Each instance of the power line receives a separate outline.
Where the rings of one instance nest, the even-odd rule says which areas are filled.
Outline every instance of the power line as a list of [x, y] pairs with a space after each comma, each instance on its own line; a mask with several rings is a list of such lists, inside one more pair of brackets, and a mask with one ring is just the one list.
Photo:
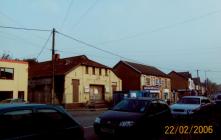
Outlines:
[[50, 32], [52, 31], [50, 30], [42, 29], [30, 28], [16, 27], [8, 26], [4, 26], [0, 25], [0, 28], [13, 29], [17, 30], [21, 30], [34, 31], [47, 32], [51, 31]]
[[71, 0], [71, 1], [66, 12], [63, 20], [61, 26], [61, 31], [65, 23], [70, 12], [70, 10], [72, 6], [74, 0]]
[[127, 36], [116, 39], [105, 41], [104, 41], [100, 43], [96, 43], [100, 45], [103, 44], [109, 44], [113, 42], [117, 42], [130, 39], [138, 37], [143, 35], [147, 33], [152, 33], [161, 31], [167, 29], [173, 28], [177, 26], [181, 25], [195, 21], [196, 21], [205, 17], [207, 17], [211, 15], [219, 13], [221, 10], [217, 10], [217, 11], [210, 12], [203, 15], [197, 16], [199, 17], [194, 17], [183, 21], [168, 25], [157, 28], [149, 31], [137, 33], [137, 34]]
[[96, 0], [86, 11], [86, 12], [81, 15], [77, 22], [74, 23], [73, 28], [75, 28], [79, 25], [82, 20], [89, 12], [91, 10], [95, 7], [99, 0]]
[[[114, 53], [113, 52], [102, 49], [96, 46], [81, 40], [73, 37], [69, 35], [59, 32], [57, 32], [58, 34], [63, 35], [63, 36], [75, 41], [79, 43], [87, 46], [101, 51], [114, 56], [121, 58], [125, 60], [127, 60], [137, 63], [144, 65], [148, 65], [149, 64], [142, 63], [136, 60], [127, 58], [118, 54]], [[174, 70], [176, 69], [162, 67], [156, 66], [158, 68], [168, 70]], [[207, 72], [221, 72], [221, 71], [210, 70]], [[185, 70], [177, 69], [175, 70], [184, 71], [191, 71], [189, 70]], [[205, 70], [201, 70], [199, 71], [203, 71]], [[193, 71], [195, 70], [190, 70]]]
[[36, 58], [37, 60], [39, 57], [40, 56], [47, 45], [50, 38], [52, 34], [51, 32], [48, 38], [41, 49]]
[[120, 58], [122, 58], [128, 60], [129, 60], [129, 59], [120, 55], [107, 50], [105, 50], [95, 46], [95, 45], [90, 44], [86, 42], [75, 38], [71, 36], [57, 31], [58, 34], [63, 35], [63, 36], [75, 41], [79, 43], [87, 46], [95, 49], [99, 50], [108, 54], [110, 54], [114, 56], [116, 56]]

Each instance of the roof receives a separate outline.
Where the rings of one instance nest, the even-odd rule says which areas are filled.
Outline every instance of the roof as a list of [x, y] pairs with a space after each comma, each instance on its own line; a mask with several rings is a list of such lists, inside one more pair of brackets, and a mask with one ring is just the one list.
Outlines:
[[17, 107], [33, 107], [42, 106], [46, 106], [46, 104], [0, 104], [0, 109], [14, 108]]
[[181, 98], [196, 98], [205, 99], [209, 99], [207, 97], [203, 96], [184, 96]]
[[188, 72], [176, 72], [179, 74], [183, 76], [184, 77], [188, 78], [192, 78], [192, 75]]
[[194, 82], [195, 85], [201, 85], [200, 78], [198, 77], [194, 77], [196, 78], [192, 78]]
[[192, 77], [190, 73], [188, 72], [180, 72], [172, 71], [168, 74], [171, 78], [171, 74], [173, 74], [173, 73], [187, 80], [189, 79], [189, 75], [190, 76]]
[[131, 62], [125, 61], [120, 61], [129, 66], [136, 71], [142, 74], [156, 76], [166, 77], [169, 78], [169, 76], [163, 72], [156, 68], [152, 66], [149, 66], [141, 64]]
[[19, 60], [15, 60], [7, 59], [0, 59], [0, 62], [15, 63], [22, 64], [28, 64], [28, 62], [23, 61]]
[[[106, 66], [89, 59], [84, 55], [80, 55], [80, 56], [69, 57], [67, 58], [59, 59], [55, 61], [55, 75], [64, 75], [70, 71], [78, 66], [82, 65], [96, 67], [101, 68], [112, 69]], [[43, 77], [48, 77], [52, 75], [52, 61], [44, 61], [46, 62], [34, 63], [30, 63], [29, 72], [29, 76], [30, 78]]]

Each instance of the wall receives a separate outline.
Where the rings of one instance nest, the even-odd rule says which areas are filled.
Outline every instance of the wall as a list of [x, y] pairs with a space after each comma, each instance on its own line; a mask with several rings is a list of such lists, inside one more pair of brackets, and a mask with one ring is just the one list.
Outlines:
[[13, 98], [17, 98], [18, 96], [18, 91], [24, 91], [24, 96], [25, 100], [27, 100], [27, 96], [28, 82], [28, 63], [22, 61], [6, 60], [0, 60], [0, 67], [13, 68], [14, 68], [14, 79], [12, 80], [0, 79], [0, 91], [13, 91]]
[[190, 88], [189, 87], [188, 83], [188, 79], [186, 79], [180, 76], [175, 73], [170, 73], [169, 75], [171, 79], [171, 90], [186, 89]]
[[66, 74], [65, 78], [64, 91], [64, 95], [63, 99], [64, 103], [73, 103], [73, 94], [72, 79], [79, 79], [79, 101], [80, 103], [84, 103], [88, 101], [89, 99], [89, 95], [91, 95], [87, 91], [90, 85], [103, 85], [105, 88], [106, 93], [105, 94], [105, 100], [111, 100], [112, 98], [112, 86], [113, 82], [117, 84], [117, 90], [121, 90], [122, 84], [121, 85], [121, 80], [110, 70], [108, 70], [108, 76], [105, 75], [105, 69], [102, 69], [102, 75], [99, 75], [99, 68], [96, 68], [95, 71], [95, 75], [92, 74], [92, 67], [89, 67], [89, 73], [87, 74], [85, 73], [86, 69], [86, 66], [79, 66], [67, 74]]
[[[141, 88], [143, 88], [143, 86], [148, 86], [150, 87], [159, 86], [160, 94], [159, 98], [160, 97], [161, 99], [165, 99], [164, 98], [163, 94], [166, 92], [168, 93], [168, 99], [171, 99], [172, 98], [171, 89], [171, 82], [170, 78], [160, 77], [156, 76], [146, 75], [142, 74], [140, 80], [141, 78]], [[147, 80], [148, 79], [151, 81], [147, 82]], [[159, 81], [159, 83], [156, 82]]]
[[141, 90], [140, 84], [141, 80], [140, 82], [140, 76], [141, 74], [137, 72], [130, 67], [121, 62], [120, 62], [114, 67], [114, 71], [118, 77], [122, 80], [122, 90]]

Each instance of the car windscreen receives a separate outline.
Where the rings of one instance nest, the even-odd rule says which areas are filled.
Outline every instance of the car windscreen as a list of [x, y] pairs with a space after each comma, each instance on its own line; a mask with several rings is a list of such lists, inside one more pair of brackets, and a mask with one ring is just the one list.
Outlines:
[[183, 98], [176, 103], [178, 104], [200, 104], [200, 99], [198, 98]]
[[115, 111], [119, 111], [134, 112], [139, 112], [141, 113], [145, 111], [145, 108], [150, 101], [146, 100], [137, 100], [130, 99], [126, 100], [123, 100], [113, 107], [113, 110]]

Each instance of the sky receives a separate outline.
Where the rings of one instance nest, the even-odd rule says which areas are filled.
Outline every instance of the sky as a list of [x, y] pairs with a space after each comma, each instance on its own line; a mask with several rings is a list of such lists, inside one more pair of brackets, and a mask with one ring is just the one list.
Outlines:
[[[154, 66], [167, 73], [173, 70], [178, 71], [190, 71], [195, 78], [198, 69], [202, 82], [206, 77], [215, 82], [221, 85], [221, 67], [220, 63], [221, 57], [221, 0], [12, 0], [0, 0], [0, 26], [13, 27], [31, 28], [49, 30], [56, 29], [55, 40], [55, 45], [56, 53], [60, 54], [61, 58], [85, 54], [91, 59], [111, 67], [121, 60], [126, 60], [144, 64]], [[1, 44], [0, 51], [0, 55], [4, 53], [10, 54], [14, 58], [24, 59], [25, 58], [37, 58], [39, 62], [51, 59], [51, 48], [52, 44], [51, 31], [35, 31], [19, 30], [4, 28], [0, 28], [0, 40]], [[82, 44], [64, 36], [64, 34], [89, 44], [89, 45]], [[98, 50], [92, 47], [99, 48], [114, 53], [115, 55]]]

